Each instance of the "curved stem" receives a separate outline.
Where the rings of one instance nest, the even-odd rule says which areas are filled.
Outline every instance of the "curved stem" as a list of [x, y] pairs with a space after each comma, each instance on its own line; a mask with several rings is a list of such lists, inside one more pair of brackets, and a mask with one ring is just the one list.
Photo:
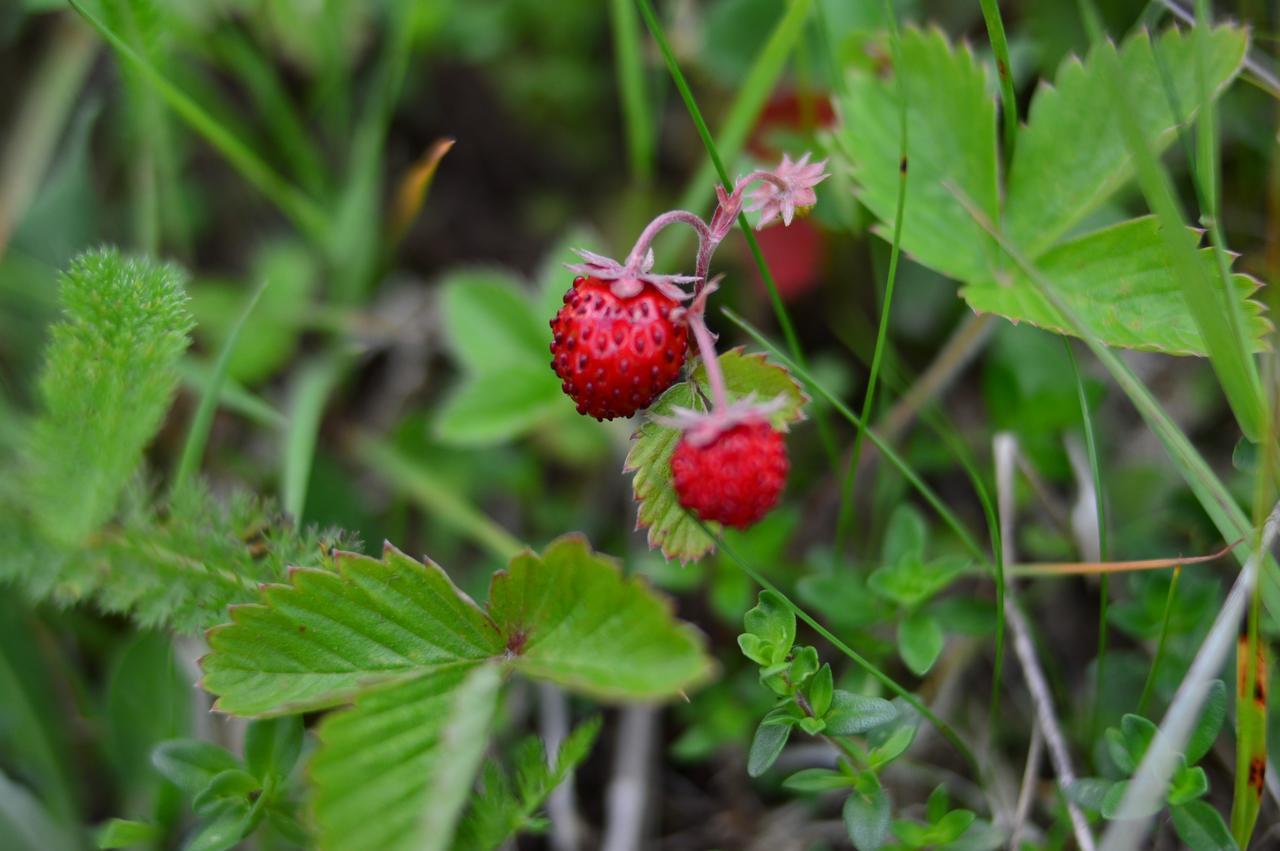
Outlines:
[[647, 251], [659, 232], [670, 225], [678, 223], [687, 224], [697, 232], [700, 244], [699, 257], [711, 236], [710, 228], [701, 218], [690, 212], [682, 210], [673, 210], [659, 216], [649, 223], [637, 240], [626, 261], [626, 267], [637, 270]]

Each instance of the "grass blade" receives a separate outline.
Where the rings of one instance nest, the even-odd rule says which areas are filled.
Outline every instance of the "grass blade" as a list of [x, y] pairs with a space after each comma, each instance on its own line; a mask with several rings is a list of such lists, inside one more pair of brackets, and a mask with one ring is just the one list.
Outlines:
[[70, 4], [112, 47], [118, 56], [137, 72], [140, 78], [155, 89], [168, 106], [221, 153], [241, 175], [267, 197], [311, 239], [318, 242], [324, 240], [328, 219], [316, 202], [273, 170], [256, 153], [177, 87], [145, 58], [132, 49], [125, 40], [87, 10], [79, 0], [67, 0]]
[[294, 387], [285, 437], [282, 482], [282, 504], [285, 512], [301, 525], [321, 418], [331, 393], [345, 369], [345, 358], [331, 354], [309, 364], [300, 371]]
[[245, 323], [270, 282], [265, 279], [251, 294], [240, 314], [226, 336], [213, 368], [204, 381], [200, 402], [190, 424], [187, 437], [174, 478], [172, 488], [177, 491], [186, 485], [199, 468], [208, 440], [215, 411], [222, 396], [232, 356]]
[[999, 7], [998, 0], [979, 0], [995, 60], [1000, 87], [1003, 136], [1003, 159], [1006, 164], [1011, 162], [1015, 148], [1018, 123], [1016, 96], [1014, 89], [1008, 43]]
[[[908, 177], [908, 111], [907, 88], [903, 81], [903, 75], [899, 69], [897, 77], [899, 111], [899, 179], [889, 263], [873, 355], [861, 412], [861, 422], [869, 423], [886, 340], [900, 254]], [[852, 453], [842, 491], [835, 547], [835, 553], [843, 553], [845, 537], [853, 532], [856, 482], [866, 429], [859, 428], [856, 433]], [[894, 68], [902, 69], [901, 41], [892, 3], [885, 0], [885, 14], [888, 22]]]
[[654, 166], [655, 126], [645, 84], [645, 73], [638, 25], [631, 0], [610, 0], [610, 13], [614, 46], [617, 79], [622, 108], [629, 166], [632, 178], [638, 185], [647, 186], [652, 179]]
[[396, 490], [408, 496], [435, 517], [451, 526], [461, 535], [481, 546], [504, 564], [525, 549], [525, 545], [492, 520], [457, 495], [453, 488], [437, 480], [432, 473], [387, 443], [370, 437], [359, 436], [354, 443], [354, 451], [359, 460]]

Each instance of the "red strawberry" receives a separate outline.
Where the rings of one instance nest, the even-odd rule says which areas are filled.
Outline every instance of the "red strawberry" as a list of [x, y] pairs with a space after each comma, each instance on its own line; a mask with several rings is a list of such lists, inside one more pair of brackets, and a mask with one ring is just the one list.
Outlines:
[[684, 323], [671, 320], [671, 312], [678, 304], [647, 282], [635, 296], [616, 296], [610, 282], [591, 277], [578, 277], [564, 296], [564, 305], [550, 323], [555, 337], [550, 348], [553, 355], [552, 366], [563, 382], [563, 389], [577, 404], [579, 412], [601, 420], [629, 416], [649, 405], [677, 380], [687, 351], [687, 329]]
[[672, 478], [680, 504], [702, 519], [744, 529], [761, 520], [776, 504], [784, 487], [789, 465], [783, 436], [763, 420], [752, 420], [729, 427], [703, 446], [691, 441], [687, 434], [679, 441], [671, 461]]

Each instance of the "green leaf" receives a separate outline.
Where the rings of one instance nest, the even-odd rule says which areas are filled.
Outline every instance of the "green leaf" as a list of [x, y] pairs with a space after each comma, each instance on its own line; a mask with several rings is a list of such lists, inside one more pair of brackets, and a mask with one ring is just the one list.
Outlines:
[[436, 436], [444, 443], [459, 446], [492, 446], [522, 435], [562, 408], [566, 401], [556, 375], [540, 360], [506, 367], [499, 371], [466, 378], [442, 405], [435, 427]]
[[1207, 802], [1196, 800], [1172, 809], [1172, 820], [1177, 835], [1191, 851], [1236, 851], [1238, 846], [1232, 837], [1221, 815]]
[[[898, 710], [894, 704], [881, 698], [870, 697], [841, 690], [837, 690], [833, 693], [830, 710], [825, 717], [828, 732], [832, 735], [854, 735], [863, 733], [892, 721], [898, 717]], [[914, 734], [912, 730], [912, 735], [905, 737], [908, 745]]]
[[941, 784], [932, 791], [926, 803], [926, 817], [929, 822], [937, 824], [948, 812], [950, 804], [950, 796], [945, 784]]
[[943, 631], [935, 618], [927, 612], [918, 611], [905, 616], [899, 624], [897, 634], [900, 655], [910, 670], [918, 676], [924, 676], [932, 667], [943, 649], [945, 638]]
[[55, 540], [77, 544], [113, 515], [120, 494], [142, 460], [142, 454], [168, 410], [177, 382], [176, 363], [187, 346], [192, 322], [183, 290], [183, 274], [177, 269], [104, 249], [77, 256], [60, 281], [63, 318], [53, 326], [39, 388], [44, 409], [32, 427], [27, 486], [38, 522]]
[[199, 826], [183, 846], [183, 851], [225, 851], [234, 847], [244, 838], [250, 828], [250, 816], [246, 805], [228, 806], [212, 819]]
[[1222, 680], [1215, 680], [1211, 685], [1205, 699], [1205, 704], [1199, 719], [1188, 740], [1186, 751], [1186, 759], [1188, 763], [1194, 765], [1204, 758], [1218, 737], [1227, 714], [1228, 703], [1226, 686]]
[[942, 816], [933, 826], [932, 836], [935, 843], [942, 844], [954, 841], [964, 834], [975, 821], [976, 815], [972, 811], [960, 809], [951, 811]]
[[[1166, 252], [1156, 217], [1149, 216], [1122, 222], [1054, 246], [1037, 261], [1037, 268], [1054, 281], [1058, 292], [1101, 341], [1111, 346], [1201, 356], [1208, 354], [1204, 339], [1182, 295], [1182, 286], [1166, 261]], [[994, 313], [1016, 322], [1025, 322], [1064, 335], [1074, 334], [1072, 326], [1023, 272], [1009, 269], [999, 279], [989, 278], [967, 284], [960, 293], [976, 311]], [[1270, 326], [1259, 303], [1249, 297], [1260, 285], [1248, 275], [1236, 274], [1231, 277], [1254, 347], [1259, 347]], [[1217, 275], [1217, 265], [1211, 248], [1197, 252], [1205, 275]]]
[[362, 693], [352, 708], [331, 715], [322, 722], [318, 735], [323, 745], [310, 764], [315, 787], [314, 807], [321, 849], [376, 848], [386, 851], [442, 851], [448, 847], [484, 752], [502, 678], [499, 666], [487, 664], [468, 669], [456, 667], [427, 672], [406, 682], [389, 683]]
[[473, 795], [454, 842], [454, 851], [485, 851], [502, 846], [505, 841], [525, 826], [545, 800], [588, 755], [601, 727], [601, 717], [597, 716], [578, 727], [565, 739], [553, 761], [548, 760], [540, 738], [528, 737], [516, 750], [516, 772], [518, 787], [514, 792], [504, 772], [496, 762], [488, 762], [483, 775], [483, 788]]
[[192, 808], [199, 815], [210, 815], [223, 808], [228, 800], [248, 804], [252, 803], [249, 796], [262, 788], [262, 783], [258, 778], [238, 768], [223, 771], [213, 777], [207, 786], [192, 799]]
[[550, 680], [583, 693], [606, 699], [652, 699], [672, 696], [705, 680], [713, 669], [697, 631], [673, 619], [669, 603], [637, 579], [625, 579], [616, 563], [591, 551], [582, 537], [569, 536], [552, 543], [541, 557], [522, 553], [492, 579], [488, 613], [457, 589], [437, 564], [420, 563], [386, 544], [382, 561], [346, 552], [335, 556], [336, 572], [308, 569], [293, 570], [289, 586], [265, 586], [260, 603], [233, 608], [232, 623], [211, 630], [208, 639], [213, 652], [203, 660], [205, 688], [217, 696], [220, 711], [253, 716], [323, 708], [347, 702], [359, 691], [379, 681], [406, 679], [443, 668], [469, 668], [493, 658], [528, 676]]
[[[1108, 77], [1095, 49], [1084, 63], [1073, 57], [1064, 62], [1052, 86], [1041, 86], [1032, 102], [1026, 127], [1021, 131], [1008, 179], [1003, 225], [1012, 240], [1034, 259], [1104, 202], [1134, 174], [1132, 160], [1119, 126], [1111, 112]], [[1122, 46], [1120, 61], [1130, 91], [1141, 95], [1135, 99], [1136, 119], [1151, 148], [1159, 152], [1175, 138], [1176, 128], [1148, 32], [1138, 32]], [[1158, 38], [1161, 62], [1169, 71], [1180, 110], [1176, 123], [1186, 123], [1202, 106], [1193, 39], [1174, 27]], [[1221, 93], [1239, 70], [1247, 48], [1247, 34], [1241, 27], [1224, 26], [1213, 29], [1205, 40], [1204, 83], [1213, 98]]]
[[868, 767], [874, 769], [884, 766], [892, 762], [905, 753], [912, 743], [916, 734], [916, 727], [906, 724], [895, 728], [882, 743], [871, 750], [868, 759]]
[[1116, 782], [1101, 778], [1081, 778], [1074, 781], [1066, 790], [1067, 798], [1082, 807], [1096, 811], [1101, 811], [1104, 802]]
[[903, 502], [893, 510], [886, 530], [881, 551], [881, 561], [886, 565], [893, 565], [906, 560], [923, 561], [928, 537], [928, 532], [924, 517], [912, 504]]
[[757, 728], [749, 750], [747, 771], [750, 777], [758, 777], [765, 773], [777, 759], [789, 738], [792, 728], [790, 724], [769, 724], [766, 719]]
[[901, 67], [894, 69], [898, 79], [869, 68], [851, 71], [846, 94], [838, 100], [841, 125], [835, 136], [838, 153], [847, 160], [858, 186], [858, 198], [883, 222], [895, 221], [900, 170], [899, 87], [906, 91], [908, 128], [907, 185], [901, 241], [902, 249], [924, 264], [962, 281], [987, 278], [997, 255], [992, 239], [971, 217], [948, 186], [954, 185], [994, 221], [1000, 218], [994, 100], [989, 89], [984, 69], [967, 46], [953, 47], [939, 29], [924, 31], [908, 28], [901, 34]]
[[799, 771], [791, 775], [783, 781], [783, 787], [800, 792], [819, 792], [848, 787], [854, 783], [853, 778], [839, 771], [823, 768], [811, 768]]
[[842, 812], [843, 821], [850, 840], [858, 851], [875, 851], [880, 848], [888, 837], [891, 813], [891, 802], [887, 791], [881, 788], [868, 796], [856, 791], [846, 799]]
[[762, 666], [772, 666], [782, 664], [789, 655], [796, 636], [796, 618], [794, 612], [778, 594], [767, 590], [759, 593], [757, 605], [744, 614], [744, 627], [747, 632], [739, 637], [739, 644], [745, 655]]
[[704, 681], [712, 674], [712, 664], [705, 652], [703, 636], [692, 626], [675, 621], [670, 601], [656, 594], [642, 578], [626, 578], [615, 561], [592, 552], [581, 536], [567, 536], [551, 544], [540, 559], [529, 552], [512, 560], [510, 568], [494, 575], [490, 590], [489, 611], [504, 633], [504, 646], [516, 671], [531, 677], [549, 680], [581, 693], [608, 700], [638, 700], [671, 697]]
[[1207, 776], [1203, 768], [1197, 767], [1188, 768], [1183, 762], [1175, 773], [1166, 800], [1171, 807], [1175, 807], [1186, 804], [1207, 794], [1209, 787]]
[[[651, 417], [671, 416], [675, 407], [695, 408], [700, 406], [700, 398], [695, 395], [692, 384], [706, 385], [705, 369], [700, 364], [692, 371], [692, 382], [680, 383], [667, 390], [650, 409], [650, 416], [636, 434], [623, 471], [634, 473], [633, 494], [639, 504], [638, 525], [647, 528], [650, 548], [660, 548], [666, 559], [695, 560], [714, 550], [714, 541], [691, 515], [679, 505], [670, 476], [670, 461], [680, 437], [680, 431], [656, 423]], [[809, 399], [787, 370], [768, 361], [761, 354], [745, 354], [740, 347], [720, 354], [719, 358], [729, 397], [735, 399], [754, 393], [761, 401], [781, 397], [786, 401], [771, 417], [773, 427], [783, 430], [803, 418], [803, 406]], [[715, 531], [717, 524], [707, 524]]]
[[155, 824], [115, 818], [106, 822], [96, 831], [95, 842], [97, 849], [117, 849], [146, 844], [150, 845], [163, 836], [161, 831]]
[[455, 588], [438, 564], [418, 562], [387, 544], [381, 561], [348, 552], [335, 556], [336, 572], [297, 568], [290, 573], [291, 584], [264, 586], [259, 604], [232, 607], [230, 624], [214, 628], [207, 634], [212, 653], [203, 660], [204, 688], [219, 697], [216, 706], [220, 711], [251, 716], [325, 708], [349, 701], [363, 687], [381, 680], [404, 678], [445, 667], [470, 667], [501, 653], [505, 647], [499, 627], [471, 600]]
[[832, 704], [833, 694], [833, 677], [832, 670], [829, 664], [823, 664], [808, 685], [808, 701], [813, 712], [818, 718], [823, 718]]
[[302, 720], [297, 715], [279, 718], [259, 720], [249, 723], [245, 735], [244, 752], [246, 765], [249, 771], [257, 777], [264, 780], [270, 777], [282, 779], [289, 775], [301, 752], [304, 734]]
[[161, 743], [152, 751], [152, 763], [164, 777], [190, 795], [194, 795], [206, 788], [216, 775], [226, 771], [241, 768], [240, 763], [227, 751], [209, 742], [192, 739], [178, 739]]
[[549, 366], [550, 317], [542, 317], [536, 311], [530, 296], [517, 280], [504, 271], [476, 269], [454, 272], [441, 286], [441, 311], [446, 337], [453, 353], [468, 371], [480, 374], [493, 374], [510, 368], [530, 365], [531, 359], [555, 378]]
[[943, 590], [970, 567], [971, 562], [963, 557], [947, 557], [928, 562], [912, 556], [908, 556], [895, 563], [878, 568], [869, 575], [867, 583], [870, 589], [881, 596], [905, 608], [914, 609]]
[[1140, 764], [1157, 732], [1157, 727], [1152, 721], [1136, 714], [1127, 714], [1122, 717], [1121, 729], [1126, 747], [1132, 762], [1135, 766]]

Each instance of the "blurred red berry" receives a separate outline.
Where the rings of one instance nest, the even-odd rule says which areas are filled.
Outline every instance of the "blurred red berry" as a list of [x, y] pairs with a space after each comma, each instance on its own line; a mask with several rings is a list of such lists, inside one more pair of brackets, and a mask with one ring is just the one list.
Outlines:
[[687, 327], [671, 318], [677, 303], [648, 283], [637, 294], [623, 298], [615, 293], [613, 283], [592, 277], [578, 277], [565, 295], [563, 306], [550, 323], [554, 336], [551, 346], [552, 366], [562, 381], [563, 390], [575, 401], [579, 412], [602, 420], [630, 416], [649, 405], [678, 379], [687, 351]]
[[705, 521], [714, 521], [743, 530], [758, 522], [776, 505], [784, 487], [789, 466], [783, 435], [761, 419], [731, 426], [704, 444], [695, 443], [687, 435], [681, 439], [672, 457], [671, 468], [673, 482], [680, 504]]

